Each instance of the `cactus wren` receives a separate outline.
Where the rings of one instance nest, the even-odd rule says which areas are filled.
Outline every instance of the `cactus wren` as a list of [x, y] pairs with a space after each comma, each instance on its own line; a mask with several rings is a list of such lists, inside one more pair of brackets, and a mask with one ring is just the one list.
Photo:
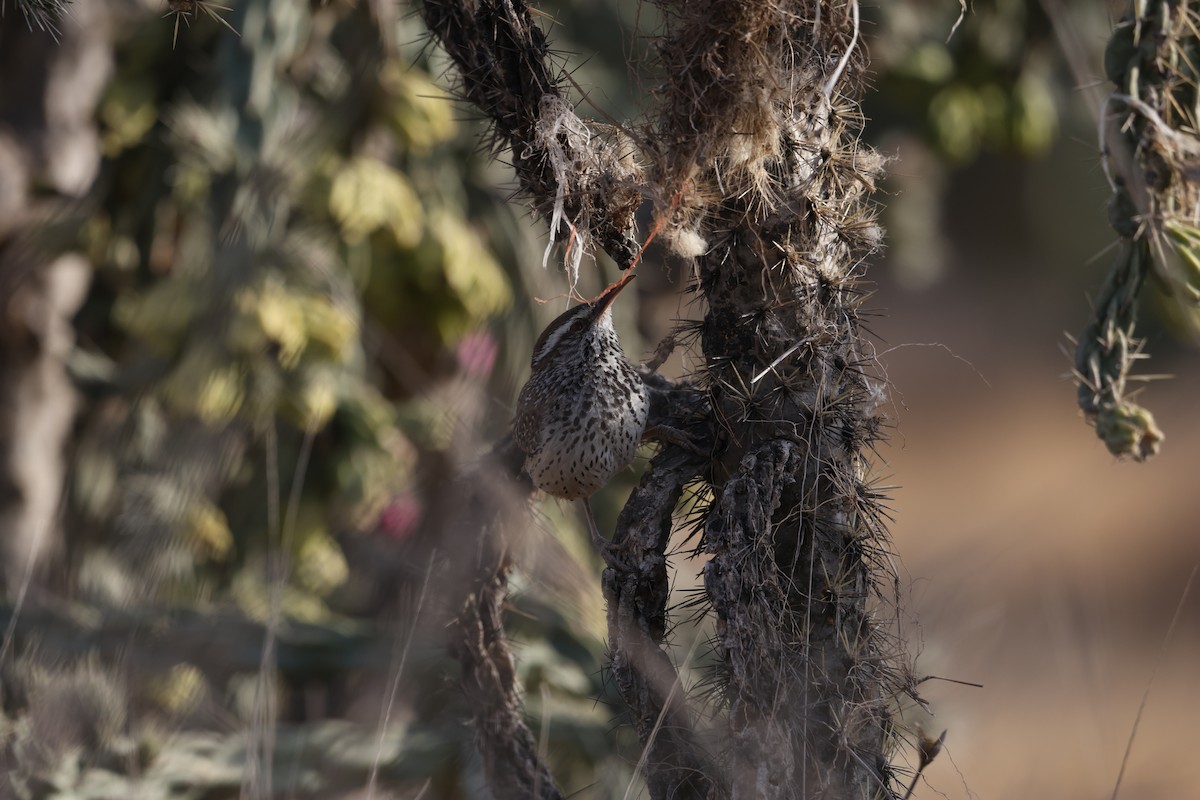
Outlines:
[[548, 325], [534, 346], [530, 378], [519, 394], [513, 428], [514, 442], [526, 454], [525, 469], [537, 487], [556, 497], [581, 500], [593, 539], [601, 549], [608, 543], [599, 533], [587, 499], [632, 461], [645, 430], [650, 406], [648, 389], [624, 354], [612, 323], [611, 306], [617, 295], [634, 277], [632, 271], [591, 301], [571, 308]]

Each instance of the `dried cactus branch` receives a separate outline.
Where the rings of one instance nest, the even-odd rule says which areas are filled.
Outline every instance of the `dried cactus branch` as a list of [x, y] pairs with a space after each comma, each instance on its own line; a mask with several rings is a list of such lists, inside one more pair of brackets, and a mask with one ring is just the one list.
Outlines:
[[866, 481], [868, 465], [862, 452], [879, 436], [882, 384], [871, 376], [871, 355], [857, 324], [863, 265], [882, 240], [870, 197], [885, 160], [860, 141], [857, 103], [865, 65], [853, 2], [665, 3], [668, 33], [659, 46], [670, 85], [655, 131], [670, 148], [658, 180], [681, 191], [678, 220], [706, 245], [697, 260], [708, 311], [700, 331], [706, 366], [703, 377], [729, 445], [712, 468], [717, 499], [703, 537], [711, 558], [704, 583], [718, 620], [718, 646], [723, 659], [730, 747], [727, 766], [734, 798], [885, 797], [891, 793], [891, 698], [902, 689], [904, 653], [870, 609], [878, 585], [892, 581], [878, 499]]
[[1096, 301], [1096, 309], [1080, 337], [1076, 352], [1075, 374], [1078, 387], [1078, 404], [1085, 415], [1095, 426], [1098, 435], [1114, 455], [1131, 457], [1141, 462], [1156, 454], [1163, 437], [1150, 412], [1129, 399], [1128, 390], [1131, 369], [1142, 354], [1143, 343], [1135, 334], [1138, 295], [1145, 281], [1147, 262], [1151, 257], [1144, 243], [1125, 240]]
[[481, 538], [454, 543], [455, 554], [441, 578], [445, 585], [470, 587], [448, 609], [453, 616], [451, 649], [462, 668], [461, 685], [468, 700], [488, 782], [497, 797], [525, 797], [552, 800], [563, 796], [538, 752], [536, 739], [527, 726], [511, 650], [504, 632], [502, 616], [513, 561], [502, 523], [511, 504], [527, 500], [532, 487], [520, 473], [524, 457], [508, 436], [494, 447], [476, 471], [464, 478], [463, 516], [450, 527], [467, 537], [476, 535]]
[[1142, 341], [1135, 336], [1137, 299], [1150, 278], [1168, 296], [1168, 313], [1191, 337], [1200, 338], [1200, 180], [1200, 138], [1197, 134], [1196, 104], [1200, 98], [1200, 13], [1190, 0], [1146, 3], [1132, 2], [1130, 13], [1115, 29], [1105, 52], [1105, 70], [1117, 90], [1107, 99], [1099, 133], [1103, 162], [1113, 190], [1108, 218], [1123, 241], [1091, 316], [1077, 343], [1075, 365], [1079, 407], [1112, 454], [1141, 461], [1158, 453], [1163, 437], [1151, 413], [1133, 401], [1128, 388], [1134, 362], [1144, 357]]
[[705, 752], [696, 735], [694, 718], [675, 667], [663, 647], [667, 635], [670, 586], [666, 555], [672, 529], [673, 513], [687, 482], [695, 478], [706, 462], [699, 454], [671, 445], [655, 458], [621, 513], [602, 584], [607, 605], [611, 667], [620, 695], [628, 706], [643, 747], [643, 774], [653, 798], [699, 799], [728, 796], [728, 787], [721, 787], [721, 773], [710, 753]]
[[523, 0], [483, 0], [479, 2], [449, 2], [426, 0], [422, 8], [428, 28], [452, 58], [460, 75], [459, 90], [463, 98], [483, 112], [491, 122], [497, 142], [509, 151], [522, 191], [551, 225], [551, 236], [568, 242], [568, 259], [574, 266], [589, 242], [594, 240], [624, 269], [632, 265], [640, 249], [635, 238], [635, 213], [642, 202], [640, 171], [627, 153], [577, 116], [562, 94], [560, 73], [551, 65], [546, 39]]
[[[685, 448], [660, 454], [624, 511], [605, 578], [614, 672], [646, 747], [645, 775], [655, 796], [730, 796], [735, 798], [892, 797], [892, 701], [909, 674], [901, 647], [872, 612], [893, 580], [878, 493], [870, 487], [865, 452], [879, 437], [884, 390], [857, 319], [864, 263], [882, 241], [871, 196], [886, 160], [861, 142], [858, 106], [866, 60], [859, 34], [857, 0], [659, 2], [664, 17], [659, 107], [640, 143], [652, 166], [646, 194], [665, 199], [656, 228], [676, 255], [694, 259], [707, 312], [699, 330], [705, 365], [696, 378], [713, 423], [694, 440], [708, 455], [693, 465]], [[564, 115], [545, 57], [545, 44], [521, 3], [425, 4], [426, 19], [463, 73], [462, 93], [493, 120], [498, 138], [512, 149], [521, 185], [556, 228], [559, 217], [605, 244], [604, 229], [620, 231], [633, 208], [604, 187], [634, 185], [633, 175], [613, 181], [607, 156], [595, 154], [587, 125]], [[676, 699], [677, 674], [662, 647], [668, 624], [665, 549], [671, 511], [686, 479], [701, 468], [717, 499], [708, 512], [703, 545], [712, 556], [704, 584], [716, 617], [726, 705], [715, 721], [726, 752], [703, 753], [686, 705]], [[689, 419], [687, 394], [658, 398], [659, 418], [673, 428]]]
[[489, 785], [497, 797], [553, 799], [564, 797], [538, 754], [536, 740], [525, 723], [523, 707], [518, 692], [512, 654], [505, 638], [501, 616], [511, 564], [501, 558], [482, 569], [456, 620], [456, 644], [453, 651], [463, 667], [462, 685], [474, 715], [474, 724]]

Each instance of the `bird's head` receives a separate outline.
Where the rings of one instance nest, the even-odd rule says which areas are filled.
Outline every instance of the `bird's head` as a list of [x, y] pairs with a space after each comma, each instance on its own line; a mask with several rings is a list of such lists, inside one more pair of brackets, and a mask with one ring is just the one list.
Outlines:
[[612, 325], [611, 306], [618, 294], [635, 277], [635, 273], [630, 272], [620, 280], [606, 288], [602, 293], [589, 302], [580, 304], [566, 311], [550, 323], [541, 334], [534, 347], [531, 365], [534, 369], [550, 360], [550, 355], [567, 347], [578, 347], [594, 336], [611, 336], [615, 341], [615, 333]]

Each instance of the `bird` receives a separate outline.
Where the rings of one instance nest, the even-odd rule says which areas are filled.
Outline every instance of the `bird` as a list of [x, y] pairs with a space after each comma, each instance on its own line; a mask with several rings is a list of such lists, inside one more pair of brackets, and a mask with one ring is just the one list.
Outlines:
[[555, 497], [577, 501], [582, 505], [592, 539], [602, 553], [610, 544], [599, 532], [588, 499], [631, 462], [645, 433], [650, 409], [649, 389], [624, 353], [612, 321], [611, 305], [634, 277], [632, 271], [590, 301], [571, 308], [552, 321], [541, 334], [533, 348], [530, 377], [519, 393], [513, 424], [513, 441], [525, 454], [525, 470], [536, 487]]

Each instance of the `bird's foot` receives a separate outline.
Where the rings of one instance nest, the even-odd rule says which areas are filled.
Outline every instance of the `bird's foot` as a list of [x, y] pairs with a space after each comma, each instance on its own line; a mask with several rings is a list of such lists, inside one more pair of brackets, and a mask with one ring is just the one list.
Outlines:
[[710, 454], [701, 447], [700, 443], [685, 432], [679, 429], [664, 425], [655, 425], [646, 429], [643, 435], [643, 439], [657, 441], [678, 446], [699, 457], [705, 457]]

